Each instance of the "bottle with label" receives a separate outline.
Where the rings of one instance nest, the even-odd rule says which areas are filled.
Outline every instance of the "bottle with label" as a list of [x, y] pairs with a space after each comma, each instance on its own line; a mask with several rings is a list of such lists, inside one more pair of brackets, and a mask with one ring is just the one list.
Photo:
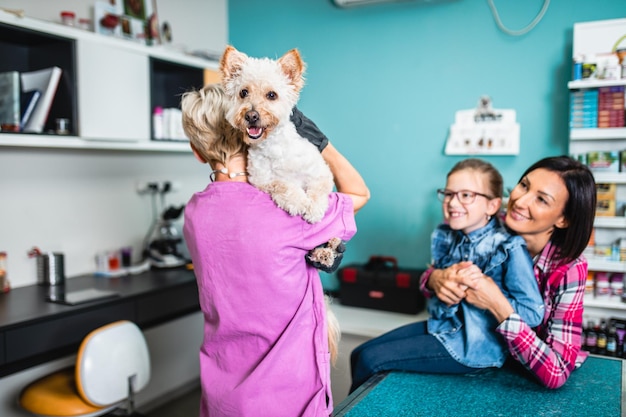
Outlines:
[[595, 54], [588, 54], [584, 56], [582, 66], [582, 79], [595, 79], [596, 77], [597, 59]]
[[595, 331], [595, 326], [593, 321], [589, 319], [587, 327], [587, 333], [584, 345], [585, 345], [587, 351], [591, 353], [596, 353], [597, 347], [597, 334]]
[[606, 355], [607, 342], [606, 321], [602, 319], [600, 324], [595, 324], [594, 330], [597, 336], [596, 345], [596, 353], [602, 355]]
[[607, 337], [606, 352], [607, 356], [611, 356], [613, 357], [617, 356], [617, 336], [615, 327], [611, 326], [609, 326], [607, 333]]
[[611, 291], [610, 284], [610, 273], [602, 271], [600, 272], [596, 272], [595, 277], [595, 298], [603, 298], [608, 299], [610, 295]]
[[618, 357], [623, 357], [624, 353], [624, 344], [626, 333], [626, 329], [620, 327], [624, 327], [621, 325], [618, 327], [616, 327], [616, 336], [617, 340], [616, 355]]
[[621, 300], [623, 293], [623, 273], [612, 273], [610, 280], [611, 294], [611, 298], [614, 299]]
[[154, 108], [153, 117], [153, 140], [159, 140], [164, 139], [164, 112], [162, 107], [158, 106]]
[[582, 79], [582, 70], [583, 60], [584, 60], [583, 56], [579, 54], [574, 57], [573, 62], [573, 71], [572, 78], [574, 81]]

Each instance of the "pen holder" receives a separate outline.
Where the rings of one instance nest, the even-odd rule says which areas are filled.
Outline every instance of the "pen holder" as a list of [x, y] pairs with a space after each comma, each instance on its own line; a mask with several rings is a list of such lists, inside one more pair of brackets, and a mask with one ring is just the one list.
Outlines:
[[36, 259], [37, 265], [38, 284], [41, 285], [52, 286], [61, 285], [65, 284], [64, 262], [64, 255], [60, 253], [55, 253], [50, 252], [38, 254]]

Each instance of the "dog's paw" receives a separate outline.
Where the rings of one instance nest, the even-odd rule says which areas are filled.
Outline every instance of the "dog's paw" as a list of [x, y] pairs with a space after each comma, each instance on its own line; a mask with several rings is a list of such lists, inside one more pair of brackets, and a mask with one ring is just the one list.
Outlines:
[[318, 269], [328, 273], [335, 272], [339, 267], [343, 258], [343, 254], [346, 249], [345, 243], [339, 238], [332, 238], [331, 240], [311, 250], [306, 256], [307, 263]]
[[309, 205], [308, 205], [304, 214], [303, 215], [304, 220], [310, 223], [316, 223], [322, 220], [328, 208], [328, 198], [324, 196], [324, 197], [317, 200], [311, 200]]

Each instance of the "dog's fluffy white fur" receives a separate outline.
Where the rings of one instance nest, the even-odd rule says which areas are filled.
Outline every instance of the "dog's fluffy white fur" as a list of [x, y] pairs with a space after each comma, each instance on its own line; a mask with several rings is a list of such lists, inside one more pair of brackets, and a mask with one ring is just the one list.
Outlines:
[[220, 61], [220, 69], [224, 91], [230, 101], [226, 115], [227, 120], [237, 129], [243, 132], [244, 141], [249, 145], [248, 161], [249, 183], [271, 195], [277, 205], [292, 215], [301, 215], [307, 222], [314, 223], [322, 219], [328, 207], [328, 196], [333, 188], [333, 177], [329, 168], [316, 148], [298, 134], [290, 119], [291, 111], [298, 101], [300, 91], [304, 84], [305, 65], [296, 49], [291, 50], [277, 60], [266, 58], [252, 58], [228, 45]]

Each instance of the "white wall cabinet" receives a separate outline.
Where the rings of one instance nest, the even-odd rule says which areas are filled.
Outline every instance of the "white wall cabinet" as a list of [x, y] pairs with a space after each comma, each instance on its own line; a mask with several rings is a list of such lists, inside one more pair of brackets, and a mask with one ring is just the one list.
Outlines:
[[79, 135], [82, 140], [109, 140], [138, 142], [148, 140], [151, 134], [150, 127], [150, 101], [149, 67], [146, 55], [88, 39], [77, 39], [77, 55]]
[[[614, 19], [603, 21], [579, 23], [574, 25], [573, 57], [611, 52], [620, 38], [626, 31], [626, 19]], [[612, 128], [571, 128], [570, 133], [569, 151], [573, 156], [596, 151], [604, 152], [626, 150], [626, 128], [622, 127]], [[585, 316], [596, 320], [611, 317], [626, 318], [626, 304], [616, 297], [597, 297], [588, 293], [585, 297]], [[626, 216], [618, 211], [616, 216], [597, 216], [594, 222], [596, 245], [606, 245], [620, 238], [626, 238]], [[608, 259], [594, 255], [593, 247], [589, 247], [586, 253], [590, 271], [599, 272], [626, 273], [626, 262]], [[597, 183], [616, 185], [617, 190], [616, 201], [626, 201], [626, 172], [595, 172], [594, 176]], [[586, 79], [568, 82], [570, 93], [605, 87], [626, 86], [626, 78], [616, 80]]]
[[[181, 93], [192, 88], [200, 88], [204, 83], [205, 71], [217, 69], [217, 63], [158, 46], [146, 46], [132, 41], [104, 36], [72, 27], [30, 18], [22, 18], [0, 11], [0, 52], [6, 59], [0, 60], [0, 71], [29, 71], [54, 66], [62, 67], [63, 73], [43, 134], [28, 134], [0, 132], [0, 146], [39, 147], [89, 149], [106, 149], [150, 151], [190, 152], [189, 143], [152, 140], [152, 111], [156, 106], [169, 107], [178, 106]], [[53, 133], [54, 120], [59, 117], [70, 118], [70, 134], [62, 136]]]

